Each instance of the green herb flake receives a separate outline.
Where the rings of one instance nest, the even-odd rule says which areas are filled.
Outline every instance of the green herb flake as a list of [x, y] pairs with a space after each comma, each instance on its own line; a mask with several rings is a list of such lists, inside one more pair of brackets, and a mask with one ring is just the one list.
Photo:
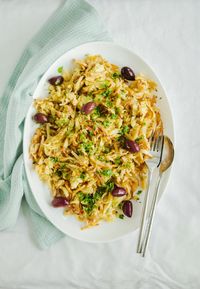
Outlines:
[[61, 163], [60, 166], [61, 170], [62, 169], [66, 168], [66, 163]]
[[81, 202], [83, 200], [85, 195], [81, 192], [78, 193], [79, 199]]
[[104, 157], [100, 156], [98, 156], [97, 159], [101, 161], [104, 161]]
[[85, 194], [81, 192], [79, 194], [79, 199], [82, 205], [83, 205], [83, 209], [89, 214], [91, 213], [94, 207], [95, 203], [95, 201], [93, 197], [93, 194]]
[[120, 214], [119, 217], [120, 219], [124, 219], [124, 215], [122, 214]]
[[90, 136], [94, 136], [94, 132], [92, 131], [90, 131], [88, 132]]
[[108, 88], [110, 84], [110, 82], [109, 81], [105, 81], [105, 82], [101, 84], [100, 88]]
[[101, 115], [101, 111], [99, 106], [98, 106], [94, 109], [93, 114], [94, 115], [97, 117], [100, 117]]
[[122, 209], [122, 207], [123, 203], [121, 203], [123, 202], [119, 203], [118, 207], [120, 208], [118, 209]]
[[109, 180], [106, 184], [106, 188], [107, 192], [111, 192], [114, 188], [115, 185], [114, 182], [110, 181]]
[[112, 78], [115, 79], [120, 77], [121, 76], [120, 73], [116, 72], [112, 74]]
[[122, 136], [123, 135], [129, 132], [130, 128], [128, 126], [124, 126], [121, 131]]
[[62, 176], [65, 180], [69, 179], [69, 174], [67, 172], [63, 172], [62, 170]]
[[135, 194], [140, 195], [142, 192], [142, 190], [140, 190]]
[[135, 139], [135, 142], [141, 142], [139, 141], [143, 140], [144, 136], [143, 135]]
[[116, 114], [112, 114], [111, 117], [111, 119], [116, 119], [117, 117], [117, 115]]
[[102, 175], [107, 177], [111, 177], [113, 173], [112, 170], [108, 169], [105, 169], [101, 171], [101, 173]]
[[109, 120], [105, 120], [103, 123], [104, 128], [105, 127], [109, 127], [110, 125], [110, 121]]
[[82, 144], [84, 149], [86, 153], [91, 153], [91, 152], [93, 149], [93, 142], [90, 142]]
[[56, 163], [60, 160], [56, 157], [50, 157], [50, 160], [55, 163]]
[[86, 177], [86, 173], [82, 172], [80, 175], [80, 177], [83, 181]]
[[83, 133], [81, 133], [79, 138], [80, 138], [81, 141], [84, 142], [87, 140], [85, 134]]
[[83, 209], [88, 215], [92, 213], [92, 211], [96, 206], [96, 202], [101, 199], [102, 196], [106, 193], [107, 193], [111, 192], [114, 188], [114, 184], [113, 182], [109, 180], [106, 184], [102, 186], [97, 188], [97, 191], [93, 194], [85, 194], [82, 192], [78, 193], [79, 199], [83, 207]]
[[58, 170], [55, 172], [57, 176], [61, 177], [62, 175], [62, 171], [60, 170]]
[[121, 158], [119, 157], [117, 157], [114, 162], [114, 163], [118, 165], [121, 164]]
[[108, 100], [106, 102], [106, 106], [111, 107], [112, 107], [112, 101]]
[[113, 191], [115, 185], [114, 182], [113, 182], [110, 180], [106, 182], [105, 185], [98, 187], [96, 192], [97, 194], [102, 196], [104, 193], [108, 193], [112, 191]]
[[112, 91], [111, 89], [107, 89], [107, 90], [100, 94], [103, 96], [107, 98], [108, 97], [111, 95]]
[[104, 148], [104, 152], [103, 150], [104, 153], [109, 153], [110, 152], [110, 148], [108, 147]]
[[59, 66], [61, 67], [58, 67], [57, 71], [59, 71], [57, 72], [61, 74], [63, 71], [63, 66]]

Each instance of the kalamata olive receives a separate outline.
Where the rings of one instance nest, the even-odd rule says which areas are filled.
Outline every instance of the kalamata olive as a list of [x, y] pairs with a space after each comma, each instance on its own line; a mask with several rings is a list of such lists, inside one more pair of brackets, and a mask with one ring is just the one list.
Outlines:
[[52, 206], [55, 207], [63, 207], [69, 205], [69, 201], [64, 197], [54, 197], [54, 199], [52, 201]]
[[134, 141], [126, 139], [124, 142], [124, 145], [125, 149], [133, 153], [141, 151], [140, 150], [140, 148], [138, 144]]
[[135, 75], [132, 69], [128, 67], [123, 67], [121, 70], [121, 74], [123, 78], [127, 80], [131, 80], [134, 81], [135, 79]]
[[133, 208], [132, 203], [132, 202], [128, 200], [129, 201], [124, 201], [122, 207], [122, 208], [124, 215], [128, 216], [126, 217], [131, 217], [132, 215]]
[[125, 189], [121, 187], [115, 186], [112, 192], [111, 193], [112, 195], [116, 197], [120, 197], [126, 195], [127, 193]]
[[36, 113], [33, 118], [34, 118], [34, 119], [37, 123], [41, 123], [42, 124], [48, 122], [48, 118], [45, 114], [41, 113]]
[[63, 83], [64, 79], [63, 77], [59, 75], [60, 76], [56, 76], [49, 79], [48, 82], [52, 85], [59, 85]]
[[96, 105], [94, 102], [89, 102], [84, 105], [83, 106], [81, 110], [82, 110], [82, 112], [86, 113], [84, 114], [89, 114], [95, 109]]

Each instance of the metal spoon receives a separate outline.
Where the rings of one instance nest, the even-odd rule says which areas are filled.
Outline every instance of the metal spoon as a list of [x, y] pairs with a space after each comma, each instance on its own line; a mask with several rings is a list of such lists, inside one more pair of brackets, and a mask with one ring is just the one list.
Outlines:
[[147, 225], [144, 238], [142, 249], [141, 253], [144, 258], [145, 256], [146, 250], [148, 245], [152, 228], [153, 221], [155, 214], [156, 206], [159, 193], [159, 190], [162, 177], [163, 173], [164, 172], [170, 167], [173, 161], [174, 157], [174, 148], [173, 144], [170, 139], [166, 136], [164, 136], [164, 148], [163, 152], [162, 161], [159, 168], [159, 174], [156, 187], [156, 190], [154, 194], [150, 211], [149, 219]]

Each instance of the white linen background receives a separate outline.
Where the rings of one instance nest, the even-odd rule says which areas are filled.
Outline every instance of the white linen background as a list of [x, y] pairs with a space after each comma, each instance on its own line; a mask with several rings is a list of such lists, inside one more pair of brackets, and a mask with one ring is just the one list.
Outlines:
[[[137, 234], [133, 233], [121, 240], [106, 244], [93, 244], [85, 243], [66, 237], [45, 251], [38, 249], [32, 239], [31, 230], [22, 209], [16, 226], [6, 231], [0, 233], [0, 289], [29, 289], [36, 288], [55, 289], [64, 288], [73, 289], [77, 288], [82, 289], [166, 289], [196, 289], [200, 288], [200, 195], [199, 190], [200, 180], [199, 176], [200, 166], [200, 112], [199, 80], [200, 76], [200, 1], [196, 0], [123, 0], [88, 0], [94, 6], [100, 14], [114, 40], [120, 44], [131, 49], [141, 56], [152, 66], [165, 88], [172, 107], [175, 125], [176, 141], [176, 158], [168, 186], [159, 204], [149, 249], [145, 260], [135, 254], [137, 238]], [[29, 40], [59, 5], [62, 0], [0, 0], [0, 94], [21, 53]]]

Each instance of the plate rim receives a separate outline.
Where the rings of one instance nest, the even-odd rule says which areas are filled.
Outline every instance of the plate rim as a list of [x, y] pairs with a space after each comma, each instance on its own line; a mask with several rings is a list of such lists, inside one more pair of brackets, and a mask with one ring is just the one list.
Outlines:
[[[175, 138], [174, 123], [174, 119], [172, 113], [171, 105], [165, 89], [160, 79], [155, 72], [151, 65], [147, 62], [145, 58], [142, 57], [136, 53], [132, 50], [120, 45], [116, 42], [108, 41], [93, 41], [91, 42], [86, 42], [79, 45], [73, 47], [62, 54], [53, 61], [47, 68], [38, 82], [34, 90], [33, 95], [34, 96], [37, 89], [40, 84], [44, 79], [46, 74], [51, 67], [56, 65], [56, 64], [64, 55], [69, 53], [76, 49], [80, 49], [82, 47], [89, 45], [98, 45], [113, 46], [121, 49], [133, 55], [146, 65], [153, 75], [154, 75], [162, 89], [166, 100], [167, 101], [169, 118], [171, 123], [170, 126], [171, 139], [175, 147]], [[69, 237], [81, 241], [91, 243], [107, 243], [119, 240], [132, 233], [136, 232], [139, 228], [134, 229], [119, 236], [111, 238], [107, 240], [92, 240], [83, 238], [75, 236], [63, 230], [54, 220], [50, 220], [48, 216], [42, 207], [37, 197], [34, 193], [30, 184], [27, 164], [26, 154], [24, 153], [27, 149], [25, 146], [26, 142], [25, 140], [26, 132], [26, 128], [28, 124], [28, 118], [29, 112], [32, 107], [34, 98], [32, 97], [31, 103], [27, 110], [24, 122], [23, 139], [23, 158], [25, 170], [26, 177], [32, 194], [37, 204], [41, 210], [47, 220], [55, 226], [59, 230]], [[165, 181], [165, 185], [162, 191], [159, 195], [158, 202], [165, 191], [169, 182], [170, 177], [172, 168], [173, 168], [173, 163], [172, 165], [165, 174], [167, 174], [167, 178]]]

